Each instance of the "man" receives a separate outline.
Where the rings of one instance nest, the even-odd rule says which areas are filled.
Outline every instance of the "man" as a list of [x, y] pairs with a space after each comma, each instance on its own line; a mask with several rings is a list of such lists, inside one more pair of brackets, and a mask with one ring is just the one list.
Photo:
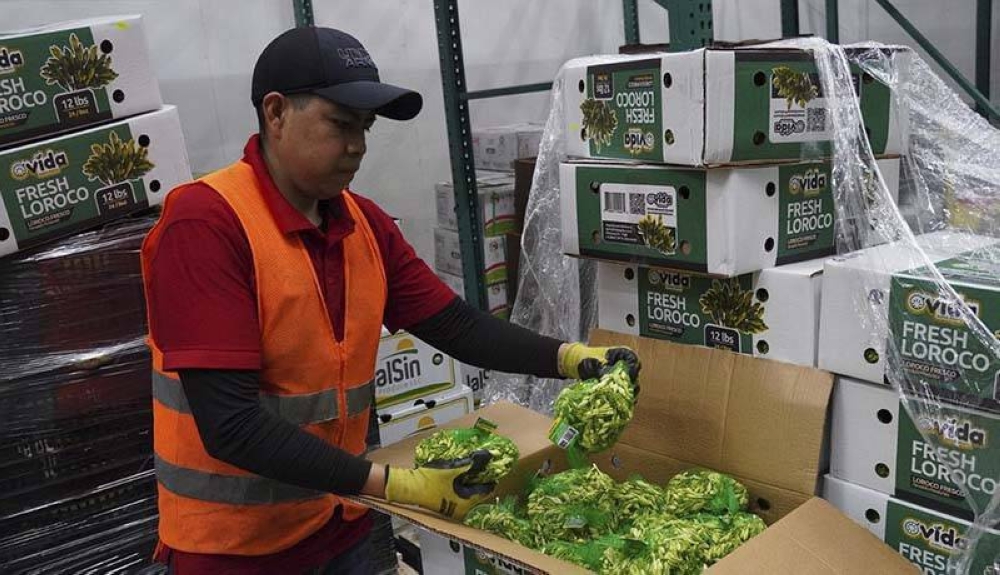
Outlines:
[[363, 459], [380, 326], [408, 331], [461, 361], [501, 371], [574, 378], [595, 374], [607, 359], [627, 359], [638, 371], [638, 361], [631, 350], [596, 348], [546, 338], [490, 316], [466, 304], [433, 275], [383, 211], [348, 187], [366, 152], [365, 135], [379, 115], [398, 120], [412, 119], [423, 105], [420, 94], [380, 82], [375, 64], [357, 39], [333, 29], [301, 28], [283, 33], [264, 50], [254, 69], [251, 99], [259, 116], [259, 134], [250, 138], [241, 161], [170, 192], [159, 224], [148, 234], [142, 253], [154, 367], [154, 432], [160, 515], [159, 559], [180, 575], [207, 573], [370, 573], [367, 539], [371, 521], [365, 508], [337, 496], [363, 493], [460, 517], [493, 488], [475, 485], [456, 493], [457, 477], [486, 465], [488, 454], [416, 469], [389, 469]]

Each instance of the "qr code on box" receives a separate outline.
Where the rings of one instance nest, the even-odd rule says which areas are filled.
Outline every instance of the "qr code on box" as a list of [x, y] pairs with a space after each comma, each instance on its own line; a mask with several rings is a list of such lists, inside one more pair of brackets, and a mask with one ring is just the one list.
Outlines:
[[807, 132], [826, 132], [826, 108], [806, 108], [807, 120]]
[[641, 193], [631, 193], [629, 196], [629, 214], [636, 215], [645, 215], [645, 209], [646, 195]]

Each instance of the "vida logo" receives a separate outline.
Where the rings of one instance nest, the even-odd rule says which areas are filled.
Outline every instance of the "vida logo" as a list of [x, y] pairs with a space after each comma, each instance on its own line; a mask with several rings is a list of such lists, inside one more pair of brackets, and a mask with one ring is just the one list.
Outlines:
[[987, 430], [975, 427], [969, 420], [959, 420], [955, 418], [940, 419], [932, 416], [921, 417], [920, 427], [927, 432], [938, 435], [943, 440], [960, 448], [984, 448], [987, 444]]
[[56, 152], [50, 149], [38, 151], [31, 158], [16, 161], [11, 164], [10, 171], [10, 175], [15, 179], [20, 181], [32, 176], [38, 178], [42, 178], [57, 174], [69, 165], [68, 157], [65, 152]]
[[933, 547], [949, 552], [965, 550], [968, 544], [966, 538], [955, 528], [938, 523], [934, 524], [927, 524], [917, 519], [908, 518], [903, 521], [902, 527], [905, 534], [912, 538], [925, 540]]
[[648, 272], [648, 280], [651, 286], [656, 286], [666, 290], [681, 292], [690, 288], [691, 282], [691, 276], [679, 273], [650, 269]]
[[[927, 314], [937, 320], [952, 323], [963, 323], [963, 317], [961, 304], [950, 299], [921, 291], [912, 291], [907, 296], [905, 301], [910, 312], [914, 314]], [[972, 314], [979, 317], [979, 302], [966, 299], [961, 296]]]
[[19, 50], [10, 51], [5, 47], [0, 47], [0, 74], [12, 73], [24, 65], [24, 60], [23, 55]]
[[824, 173], [817, 169], [810, 169], [802, 174], [796, 174], [790, 177], [789, 182], [789, 192], [794, 195], [801, 193], [805, 196], [813, 196], [817, 195], [827, 188], [827, 174]]

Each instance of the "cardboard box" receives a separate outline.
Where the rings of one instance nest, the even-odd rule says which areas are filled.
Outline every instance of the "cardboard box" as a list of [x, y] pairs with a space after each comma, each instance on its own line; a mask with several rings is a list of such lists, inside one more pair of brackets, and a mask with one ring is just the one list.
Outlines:
[[[696, 166], [751, 162], [767, 162], [829, 156], [832, 127], [812, 53], [796, 50], [755, 47], [734, 49], [701, 49], [687, 52], [621, 57], [584, 58], [567, 63], [563, 92], [566, 114], [566, 154], [577, 157], [622, 159]], [[899, 118], [889, 88], [853, 67], [854, 83], [859, 94], [862, 118], [875, 154], [901, 154], [907, 127], [896, 124]], [[779, 90], [783, 79], [809, 81], [814, 93], [804, 95], [805, 103]], [[898, 59], [909, 59], [909, 51], [902, 49], [893, 54]]]
[[[929, 281], [922, 267], [923, 259], [915, 249], [901, 242], [868, 249], [828, 260], [824, 272], [824, 293], [821, 311], [819, 367], [865, 381], [882, 382], [886, 371], [886, 340], [891, 336], [904, 370], [914, 383], [931, 387], [936, 396], [993, 411], [1000, 408], [1000, 362], [955, 314], [954, 307], [939, 297], [936, 284]], [[998, 281], [994, 269], [999, 244], [995, 238], [939, 232], [917, 237], [917, 241], [960, 295], [972, 305], [987, 328], [993, 331], [1000, 329], [1000, 304], [997, 300]]]
[[162, 101], [157, 82], [151, 70], [142, 18], [138, 16], [112, 16], [50, 25], [4, 34], [0, 44], [0, 146], [6, 146], [160, 108]]
[[[593, 459], [600, 467], [620, 481], [636, 473], [661, 484], [681, 470], [699, 465], [729, 473], [745, 483], [751, 491], [751, 509], [775, 526], [706, 573], [910, 573], [902, 560], [846, 519], [816, 501], [810, 501], [817, 488], [819, 464], [832, 376], [818, 370], [707, 348], [683, 345], [597, 330], [591, 336], [592, 345], [629, 345], [644, 359], [643, 384], [633, 420], [615, 447]], [[515, 471], [499, 484], [496, 494], [519, 493], [542, 465], [557, 470], [565, 468], [565, 454], [547, 439], [550, 418], [509, 403], [496, 403], [445, 426], [468, 427], [480, 416], [498, 424], [498, 431], [516, 442], [521, 456]], [[371, 498], [361, 498], [366, 504], [414, 522], [424, 528], [533, 572], [566, 574], [585, 572], [578, 567], [426, 511]], [[369, 454], [371, 461], [408, 467], [413, 465], [413, 450], [420, 437], [416, 436]], [[830, 540], [828, 535], [844, 532], [843, 539]], [[813, 571], [797, 569], [802, 565], [813, 567]]]
[[[969, 492], [981, 511], [988, 505], [1000, 479], [1000, 448], [994, 444], [1000, 433], [1000, 416], [963, 408], [944, 405], [921, 409], [916, 420], [905, 410], [898, 391], [884, 386], [841, 377], [837, 381], [834, 393], [831, 438], [831, 474], [837, 478], [930, 508], [937, 508], [950, 514], [972, 520], [974, 514], [964, 495]], [[920, 431], [932, 436], [934, 443], [926, 442]], [[948, 464], [956, 471], [951, 473]]]
[[[828, 476], [824, 480], [824, 497], [849, 517], [866, 528], [902, 556], [915, 564], [924, 575], [951, 575], [962, 573], [973, 575], [991, 575], [1000, 572], [1000, 532], [986, 530], [975, 548], [973, 560], [966, 570], [960, 569], [956, 560], [960, 552], [969, 545], [966, 534], [970, 526], [968, 522], [890, 497], [886, 495]], [[881, 573], [875, 569], [869, 573]]]
[[392, 334], [383, 329], [383, 335], [380, 341], [374, 378], [376, 405], [380, 410], [386, 407], [433, 396], [456, 388], [456, 384], [453, 359], [405, 331]]
[[[483, 236], [487, 237], [500, 236], [520, 229], [516, 216], [513, 174], [508, 173], [486, 172], [477, 172], [477, 187], [479, 198], [479, 218]], [[453, 183], [443, 182], [435, 185], [437, 224], [441, 228], [458, 231], [456, 208]]]
[[[192, 178], [176, 108], [168, 106], [157, 111], [121, 121], [0, 152], [0, 257], [96, 226], [162, 202], [167, 193], [175, 186]], [[108, 168], [107, 160], [122, 157], [123, 153], [132, 155], [130, 172]]]
[[507, 126], [502, 126], [473, 130], [472, 139], [474, 165], [476, 169], [511, 171], [515, 160], [537, 156], [544, 127], [536, 124], [516, 124]]
[[[491, 284], [487, 284], [487, 298], [488, 312], [493, 315], [505, 319], [509, 318], [510, 310], [508, 291], [508, 285], [506, 281], [500, 281]], [[457, 276], [440, 270], [436, 270], [437, 275], [445, 283], [458, 295], [465, 298], [465, 291], [464, 280], [462, 276]]]
[[471, 389], [463, 385], [459, 385], [439, 394], [383, 409], [378, 410], [380, 445], [384, 447], [397, 442], [418, 432], [428, 430], [473, 412], [473, 394]]
[[[598, 326], [608, 330], [683, 343], [722, 348], [737, 352], [813, 367], [816, 362], [823, 260], [819, 259], [764, 270], [727, 279], [717, 279], [665, 269], [598, 262]], [[733, 308], [747, 305], [747, 310]]]
[[[435, 228], [434, 232], [435, 244], [435, 266], [438, 271], [458, 276], [463, 276], [463, 272], [460, 241], [458, 231]], [[490, 285], [507, 280], [506, 255], [506, 243], [505, 237], [480, 237], [484, 253], [484, 271], [486, 275], [486, 283]]]
[[[835, 230], [837, 224], [829, 162], [803, 162], [791, 164], [734, 168], [697, 168], [599, 163], [565, 163], [560, 166], [562, 225], [562, 245], [565, 253], [585, 257], [638, 263], [726, 276], [732, 276], [836, 253]], [[898, 193], [899, 159], [882, 159], [878, 164], [894, 199]]]

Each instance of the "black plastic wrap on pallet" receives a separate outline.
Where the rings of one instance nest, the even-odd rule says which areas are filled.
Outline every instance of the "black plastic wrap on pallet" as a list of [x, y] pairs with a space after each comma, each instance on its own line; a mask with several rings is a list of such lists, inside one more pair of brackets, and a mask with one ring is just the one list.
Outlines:
[[136, 572], [149, 566], [157, 535], [156, 484], [152, 469], [147, 469], [60, 499], [52, 500], [16, 513], [0, 515], [0, 572], [5, 574], [108, 573], [127, 573]]
[[60, 355], [118, 343], [140, 337], [146, 332], [146, 315], [139, 254], [142, 240], [157, 220], [155, 211], [113, 222], [101, 229], [79, 234], [36, 249], [0, 258], [0, 379], [16, 368], [21, 362], [49, 354]]
[[156, 536], [156, 486], [153, 470], [150, 354], [142, 337], [125, 342], [74, 353], [48, 354], [20, 362], [14, 367], [6, 366], [0, 381], [0, 573], [128, 573], [148, 566]]
[[141, 409], [151, 410], [151, 366], [150, 353], [143, 337], [125, 342], [75, 353], [45, 355], [21, 362], [16, 366], [6, 366], [0, 376], [0, 447], [11, 438], [28, 438], [51, 431], [68, 430], [67, 426], [85, 417], [94, 416], [98, 418]]

